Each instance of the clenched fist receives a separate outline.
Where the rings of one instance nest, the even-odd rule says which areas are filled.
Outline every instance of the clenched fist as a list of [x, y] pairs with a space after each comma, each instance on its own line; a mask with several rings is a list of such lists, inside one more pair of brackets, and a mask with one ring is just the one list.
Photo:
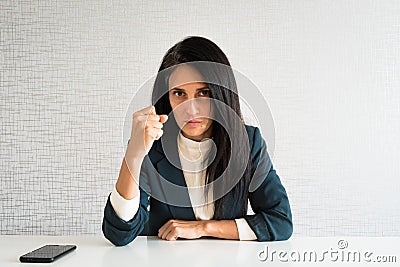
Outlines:
[[163, 134], [163, 124], [167, 121], [168, 117], [167, 115], [157, 115], [154, 106], [150, 106], [138, 111], [133, 114], [133, 119], [131, 135], [128, 147], [129, 153], [134, 157], [144, 157], [148, 153], [154, 142], [154, 141], [159, 139]]

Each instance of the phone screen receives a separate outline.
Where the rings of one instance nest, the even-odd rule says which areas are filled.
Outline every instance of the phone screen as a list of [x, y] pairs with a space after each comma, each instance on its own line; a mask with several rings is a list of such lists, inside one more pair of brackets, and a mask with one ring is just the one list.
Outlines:
[[20, 259], [21, 262], [37, 262], [41, 263], [46, 262], [52, 262], [56, 259], [76, 249], [76, 245], [46, 245], [44, 246], [39, 248], [26, 254], [21, 256]]

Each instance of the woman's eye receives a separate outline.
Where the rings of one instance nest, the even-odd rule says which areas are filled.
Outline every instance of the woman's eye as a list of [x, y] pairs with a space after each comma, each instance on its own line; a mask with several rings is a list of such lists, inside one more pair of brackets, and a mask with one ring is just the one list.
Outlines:
[[210, 91], [208, 90], [202, 90], [204, 91], [200, 91], [199, 94], [201, 96], [209, 96], [210, 95]]
[[173, 95], [180, 97], [184, 95], [184, 93], [180, 91], [176, 91], [172, 93], [175, 94]]

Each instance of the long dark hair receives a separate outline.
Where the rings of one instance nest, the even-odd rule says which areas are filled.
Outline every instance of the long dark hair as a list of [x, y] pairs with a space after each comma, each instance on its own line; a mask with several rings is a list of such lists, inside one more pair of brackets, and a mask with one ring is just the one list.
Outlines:
[[[240, 119], [239, 124], [231, 116], [226, 113], [220, 112], [221, 118], [234, 131], [240, 127], [244, 127], [244, 123], [240, 107], [237, 87], [233, 72], [230, 67], [231, 65], [223, 51], [213, 42], [203, 37], [194, 36], [190, 36], [179, 42], [169, 49], [163, 58], [161, 65], [159, 69], [159, 73], [167, 69], [183, 63], [194, 62], [212, 62], [221, 64], [229, 68], [219, 68], [215, 69], [199, 70], [203, 76], [207, 76], [214, 75], [214, 80], [219, 80], [218, 84], [208, 84], [211, 94], [211, 98], [218, 100], [226, 104], [226, 106], [233, 110]], [[230, 190], [233, 190], [233, 198], [228, 198], [228, 194], [214, 201], [214, 219], [231, 219], [246, 215], [247, 209], [248, 189], [251, 177], [251, 160], [250, 156], [244, 158], [234, 154], [236, 162], [232, 164], [235, 165], [240, 161], [245, 164], [245, 169], [243, 174], [238, 183]], [[214, 160], [207, 168], [206, 173], [206, 184], [210, 183], [219, 178], [227, 167], [231, 156], [231, 145], [239, 145], [232, 141], [225, 128], [219, 123], [213, 120], [212, 131], [213, 141], [215, 142], [217, 150]], [[169, 100], [169, 95], [165, 90], [168, 86], [168, 79], [162, 78], [156, 78], [152, 96], [152, 102], [156, 109], [157, 114], [169, 114], [172, 110]], [[237, 174], [233, 171], [226, 173], [225, 179], [230, 179], [230, 176]], [[246, 136], [246, 142], [248, 142], [247, 135]], [[229, 89], [223, 85], [227, 85]]]

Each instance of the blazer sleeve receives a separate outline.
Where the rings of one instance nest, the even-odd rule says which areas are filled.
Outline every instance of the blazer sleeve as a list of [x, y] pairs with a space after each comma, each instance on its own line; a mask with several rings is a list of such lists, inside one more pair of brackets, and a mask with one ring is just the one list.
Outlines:
[[[127, 221], [120, 218], [116, 213], [110, 201], [110, 194], [108, 197], [106, 205], [104, 210], [104, 214], [102, 226], [102, 230], [105, 237], [112, 243], [117, 246], [123, 246], [128, 244], [134, 240], [143, 230], [145, 225], [149, 218], [149, 213], [148, 209], [149, 203], [149, 196], [146, 191], [142, 190], [142, 183], [148, 179], [148, 174], [142, 163], [140, 174], [140, 202], [138, 210], [135, 215], [131, 220]], [[150, 159], [146, 156], [143, 162]]]
[[249, 199], [254, 215], [245, 215], [245, 219], [257, 237], [257, 241], [262, 241], [285, 240], [289, 239], [293, 231], [292, 216], [288, 197], [285, 189], [281, 182], [279, 177], [274, 169], [268, 154], [266, 144], [258, 128], [255, 128], [251, 153], [253, 165], [252, 170], [252, 179], [249, 188]]

